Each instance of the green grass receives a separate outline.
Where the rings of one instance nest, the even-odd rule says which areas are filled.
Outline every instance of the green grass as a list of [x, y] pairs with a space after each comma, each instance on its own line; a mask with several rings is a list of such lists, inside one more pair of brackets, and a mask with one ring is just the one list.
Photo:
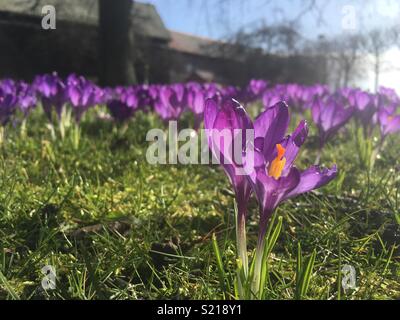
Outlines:
[[[154, 127], [166, 127], [155, 115], [138, 113], [126, 129], [96, 118], [94, 109], [82, 122], [79, 148], [75, 149], [68, 131], [64, 140], [51, 138], [46, 119], [39, 109], [28, 119], [26, 136], [21, 136], [19, 128], [6, 127], [7, 140], [0, 147], [0, 299], [219, 299], [223, 297], [217, 264], [212, 244], [212, 234], [216, 235], [228, 284], [233, 284], [236, 265], [234, 199], [228, 180], [218, 166], [151, 165], [146, 162], [145, 155], [148, 144], [145, 139], [147, 131]], [[325, 188], [283, 203], [275, 213], [283, 218], [282, 230], [269, 260], [268, 286], [265, 293], [267, 299], [294, 299], [300, 289], [304, 299], [400, 299], [400, 230], [399, 226], [400, 206], [400, 136], [391, 136], [370, 175], [360, 167], [355, 146], [354, 127], [353, 122], [324, 149], [322, 161], [326, 166], [337, 162], [341, 176]], [[307, 291], [296, 287], [296, 273], [299, 242], [305, 263], [316, 250], [315, 261]], [[297, 166], [302, 169], [313, 163], [316, 156], [314, 128], [297, 162]], [[340, 290], [340, 268], [346, 264], [354, 266], [357, 274], [356, 289]], [[257, 202], [253, 199], [249, 207], [248, 240], [250, 249], [255, 247], [258, 224]], [[55, 266], [57, 273], [56, 289], [45, 291], [41, 288], [42, 268], [45, 264]], [[186, 116], [181, 124], [184, 128], [191, 118]]]

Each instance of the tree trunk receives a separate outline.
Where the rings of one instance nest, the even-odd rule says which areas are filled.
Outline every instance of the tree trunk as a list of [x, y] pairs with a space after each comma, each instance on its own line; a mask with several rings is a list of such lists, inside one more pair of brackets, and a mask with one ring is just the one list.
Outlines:
[[349, 83], [350, 74], [351, 68], [347, 62], [345, 62], [344, 71], [343, 69], [344, 75], [343, 87], [347, 88]]
[[133, 5], [133, 0], [99, 0], [99, 40], [100, 44], [99, 65], [99, 79], [101, 84], [109, 86], [124, 85], [128, 85], [136, 83], [136, 79], [134, 67], [133, 40], [132, 23], [131, 25], [132, 17], [131, 12]]
[[379, 85], [380, 67], [380, 54], [378, 53], [376, 53], [375, 60], [375, 69], [374, 67], [375, 75], [375, 92], [378, 92]]

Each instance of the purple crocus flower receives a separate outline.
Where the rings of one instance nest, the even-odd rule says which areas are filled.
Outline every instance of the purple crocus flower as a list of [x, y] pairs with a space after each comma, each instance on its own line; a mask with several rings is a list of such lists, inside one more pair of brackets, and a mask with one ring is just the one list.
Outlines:
[[288, 102], [288, 104], [296, 110], [300, 112], [304, 110], [307, 106], [308, 105], [304, 102], [307, 101], [304, 99], [308, 98], [309, 92], [308, 88], [306, 88], [298, 84], [288, 84], [285, 91], [284, 100]]
[[[289, 122], [288, 106], [283, 102], [279, 102], [259, 115], [253, 124], [243, 107], [236, 101], [232, 99], [224, 99], [219, 105], [214, 99], [210, 99], [206, 101], [205, 118], [205, 126], [211, 150], [220, 159], [221, 163], [233, 186], [238, 207], [238, 221], [237, 234], [239, 255], [244, 265], [247, 264], [245, 237], [245, 219], [247, 212], [247, 204], [252, 190], [254, 191], [260, 204], [260, 221], [259, 238], [257, 247], [255, 271], [255, 289], [257, 294], [262, 258], [262, 254], [264, 247], [264, 239], [267, 228], [268, 222], [276, 207], [283, 201], [301, 194], [323, 186], [333, 179], [336, 175], [336, 165], [331, 169], [321, 169], [316, 165], [302, 172], [293, 166], [298, 153], [308, 134], [308, 128], [306, 122], [302, 121], [292, 135], [285, 136]], [[241, 152], [244, 156], [245, 160], [241, 166], [233, 160], [234, 142], [241, 135]], [[219, 133], [226, 129], [231, 133], [230, 140], [215, 143], [215, 137], [220, 137]], [[245, 131], [254, 129], [254, 141], [249, 140]], [[224, 144], [228, 143], [228, 149]]]
[[360, 90], [354, 90], [349, 94], [348, 98], [350, 105], [354, 106], [356, 119], [360, 121], [364, 130], [364, 135], [369, 136], [372, 132], [374, 123], [373, 118], [376, 113], [377, 109], [377, 105], [376, 98], [371, 94], [367, 92]]
[[315, 97], [319, 97], [320, 98], [329, 95], [330, 93], [329, 87], [325, 85], [317, 84], [315, 85], [314, 85], [305, 89], [304, 96], [305, 101], [312, 102]]
[[5, 126], [10, 120], [11, 116], [14, 114], [18, 100], [16, 95], [15, 94], [11, 92], [7, 92], [7, 89], [3, 88], [0, 85], [0, 124], [1, 126]]
[[180, 116], [184, 110], [187, 104], [187, 95], [186, 90], [184, 86], [180, 84], [175, 85], [167, 86], [163, 86], [159, 89], [157, 102], [156, 100], [155, 105], [155, 110], [160, 116], [164, 120], [178, 120]]
[[274, 106], [269, 108], [257, 117], [254, 124], [256, 138], [254, 145], [254, 153], [248, 153], [248, 157], [253, 157], [254, 169], [248, 174], [248, 179], [259, 202], [260, 206], [260, 226], [257, 246], [256, 251], [255, 276], [253, 289], [256, 294], [259, 290], [260, 280], [258, 276], [261, 270], [262, 255], [268, 222], [274, 211], [281, 202], [299, 195], [321, 187], [325, 185], [336, 177], [337, 170], [335, 165], [330, 169], [322, 169], [317, 166], [313, 166], [301, 172], [293, 165], [296, 158], [301, 147], [305, 141], [308, 134], [308, 129], [306, 121], [302, 120], [291, 136], [285, 136], [289, 122], [288, 106], [283, 102], [279, 102]]
[[222, 97], [229, 97], [233, 98], [238, 101], [239, 101], [243, 98], [242, 95], [242, 91], [240, 88], [233, 86], [227, 86], [222, 88], [221, 88], [220, 92]]
[[[209, 144], [214, 155], [218, 159], [229, 177], [235, 191], [239, 212], [242, 216], [246, 216], [246, 204], [250, 194], [250, 190], [248, 182], [245, 175], [237, 171], [241, 170], [242, 166], [234, 161], [233, 149], [236, 136], [242, 134], [241, 141], [242, 151], [246, 150], [246, 130], [253, 130], [254, 128], [251, 120], [245, 110], [236, 100], [225, 98], [219, 103], [214, 99], [208, 99], [206, 102], [204, 116], [204, 124], [209, 141]], [[226, 142], [224, 138], [221, 142], [214, 140], [224, 130], [228, 130], [230, 135], [227, 137], [232, 139]], [[223, 153], [229, 149], [230, 154]], [[235, 130], [241, 130], [236, 133]]]
[[23, 113], [25, 118], [33, 108], [36, 107], [37, 103], [36, 91], [35, 91], [34, 87], [24, 82], [18, 82], [16, 90], [18, 98], [18, 105], [20, 109]]
[[293, 164], [301, 147], [307, 138], [308, 132], [308, 126], [305, 120], [301, 121], [297, 127], [291, 135], [285, 137], [289, 122], [288, 105], [284, 102], [279, 102], [274, 106], [269, 108], [258, 116], [254, 123], [255, 133], [255, 144], [254, 156], [255, 170], [249, 174], [250, 181], [262, 207], [261, 218], [260, 224], [263, 226], [260, 231], [261, 237], [265, 232], [265, 226], [277, 205], [282, 201], [287, 199], [323, 186], [335, 177], [336, 173], [336, 166], [329, 170], [322, 170], [317, 166], [313, 166], [301, 173]]
[[196, 115], [202, 115], [204, 111], [206, 96], [207, 94], [200, 84], [195, 83], [193, 83], [188, 86], [188, 106], [191, 111]]
[[140, 85], [134, 88], [135, 94], [136, 97], [138, 101], [137, 104], [140, 109], [146, 112], [150, 110], [151, 107], [153, 107], [154, 101], [153, 97], [150, 93], [150, 86], [148, 85]]
[[278, 94], [276, 90], [267, 90], [264, 94], [262, 98], [262, 101], [265, 108], [266, 108], [270, 107], [274, 105], [278, 102], [282, 100], [282, 98], [280, 94]]
[[384, 140], [387, 135], [395, 133], [400, 131], [400, 115], [398, 115], [394, 114], [393, 109], [387, 109], [381, 108], [378, 112], [378, 120], [380, 127], [381, 137], [382, 141]]
[[252, 79], [249, 84], [249, 90], [258, 98], [260, 98], [266, 89], [268, 85], [268, 82], [264, 80], [260, 79]]
[[107, 105], [113, 118], [119, 122], [123, 122], [128, 120], [128, 119], [132, 117], [133, 113], [134, 112], [132, 108], [128, 107], [125, 103], [120, 100], [110, 100]]
[[49, 119], [51, 119], [52, 109], [55, 108], [58, 118], [62, 117], [61, 116], [62, 109], [67, 100], [67, 96], [65, 84], [63, 82], [58, 76], [56, 72], [51, 74], [47, 74], [36, 77], [34, 81], [34, 86], [41, 97], [43, 108], [45, 112]]
[[191, 86], [189, 90], [188, 97], [188, 105], [194, 116], [194, 128], [196, 131], [200, 127], [201, 121], [203, 118], [203, 114], [205, 105], [205, 101], [207, 97], [208, 99], [207, 93], [202, 87], [198, 85], [199, 86]]
[[10, 79], [4, 79], [0, 81], [0, 87], [3, 91], [3, 93], [10, 94], [16, 94], [16, 83], [14, 80]]
[[378, 90], [378, 95], [382, 97], [381, 98], [386, 100], [386, 103], [391, 104], [399, 105], [400, 103], [400, 98], [397, 94], [395, 90], [391, 88], [387, 88], [382, 86], [380, 86]]
[[114, 90], [113, 98], [107, 103], [107, 105], [113, 118], [120, 122], [126, 121], [132, 117], [134, 113], [138, 110], [139, 104], [139, 100], [136, 93], [135, 89], [131, 87], [130, 88], [118, 87]]
[[345, 105], [349, 103], [342, 97], [336, 93], [336, 95], [330, 96], [326, 99], [320, 98], [316, 98], [312, 106], [312, 117], [319, 130], [320, 145], [320, 149], [324, 146], [327, 141], [342, 127], [347, 123], [353, 114], [354, 109], [351, 107], [345, 107]]
[[25, 118], [31, 109], [36, 106], [37, 102], [35, 89], [30, 85], [22, 81], [20, 82], [16, 82], [10, 79], [5, 79], [0, 84], [0, 90], [2, 90], [2, 98], [0, 98], [3, 102], [3, 103], [0, 102], [3, 106], [3, 118], [8, 120], [15, 110], [16, 112], [17, 106], [22, 112]]
[[66, 92], [75, 114], [75, 118], [78, 123], [82, 116], [89, 108], [102, 102], [104, 96], [104, 92], [98, 87], [83, 77], [72, 74], [67, 78], [66, 85]]
[[268, 86], [268, 82], [264, 80], [260, 79], [252, 79], [247, 86], [241, 98], [244, 102], [249, 103], [261, 99], [264, 93]]
[[[215, 99], [209, 99], [206, 101], [204, 115], [204, 125], [208, 139], [209, 146], [213, 154], [220, 162], [225, 172], [228, 176], [234, 189], [238, 212], [237, 221], [237, 230], [238, 252], [244, 267], [244, 271], [247, 277], [248, 269], [245, 230], [245, 219], [247, 215], [247, 206], [251, 193], [250, 185], [246, 175], [243, 174], [241, 165], [234, 161], [235, 145], [234, 141], [238, 138], [241, 138], [240, 150], [235, 151], [240, 154], [246, 149], [247, 141], [246, 130], [253, 130], [253, 125], [251, 120], [243, 107], [235, 100], [224, 98], [219, 101]], [[223, 131], [229, 133], [221, 139], [217, 140]]]
[[203, 115], [205, 106], [205, 101], [210, 98], [212, 98], [217, 94], [217, 90], [215, 86], [211, 86], [203, 87], [199, 84], [195, 83], [189, 84], [188, 93], [188, 106], [194, 115], [195, 120], [194, 129], [197, 130], [200, 126], [203, 119]]

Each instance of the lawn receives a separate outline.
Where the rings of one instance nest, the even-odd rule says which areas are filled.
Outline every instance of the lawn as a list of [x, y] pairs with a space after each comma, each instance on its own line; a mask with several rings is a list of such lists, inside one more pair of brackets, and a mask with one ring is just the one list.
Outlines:
[[[74, 137], [75, 131], [69, 128], [62, 139], [56, 126], [53, 135], [41, 108], [36, 108], [29, 117], [24, 130], [10, 123], [5, 127], [6, 137], [0, 147], [0, 299], [221, 299], [223, 294], [211, 238], [215, 234], [221, 251], [224, 268], [230, 286], [226, 290], [232, 293], [236, 267], [234, 196], [229, 181], [217, 165], [152, 165], [147, 163], [145, 155], [149, 144], [146, 140], [146, 132], [152, 128], [168, 128], [156, 115], [139, 111], [127, 124], [116, 124], [98, 115], [106, 110], [97, 106], [86, 113], [80, 124], [79, 145]], [[292, 299], [296, 297], [296, 265], [299, 243], [306, 258], [316, 249], [316, 258], [309, 286], [304, 299], [400, 299], [400, 189], [399, 134], [390, 135], [371, 173], [361, 167], [357, 149], [354, 119], [324, 148], [321, 163], [327, 166], [337, 163], [339, 176], [325, 187], [288, 201], [278, 207], [275, 215], [282, 217], [283, 227], [269, 260], [268, 277], [265, 299]], [[303, 170], [316, 159], [316, 127], [310, 122], [310, 136], [295, 164]], [[258, 223], [258, 206], [254, 198], [249, 207], [248, 230], [249, 249], [256, 247]], [[343, 276], [341, 269], [346, 265], [354, 267], [356, 272], [356, 287], [345, 291], [342, 287]], [[54, 289], [44, 290], [40, 283], [45, 276], [41, 270], [47, 265], [54, 266], [57, 276]], [[180, 121], [181, 128], [189, 127], [193, 120], [187, 113]], [[301, 117], [292, 111], [292, 127]]]

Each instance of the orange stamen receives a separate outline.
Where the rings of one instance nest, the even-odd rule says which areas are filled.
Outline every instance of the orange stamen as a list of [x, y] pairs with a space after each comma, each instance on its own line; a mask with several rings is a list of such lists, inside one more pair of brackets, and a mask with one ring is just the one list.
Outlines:
[[272, 161], [269, 169], [268, 174], [276, 179], [278, 179], [281, 175], [286, 162], [286, 158], [284, 158], [284, 156], [286, 149], [280, 144], [276, 144], [277, 150], [277, 157]]

